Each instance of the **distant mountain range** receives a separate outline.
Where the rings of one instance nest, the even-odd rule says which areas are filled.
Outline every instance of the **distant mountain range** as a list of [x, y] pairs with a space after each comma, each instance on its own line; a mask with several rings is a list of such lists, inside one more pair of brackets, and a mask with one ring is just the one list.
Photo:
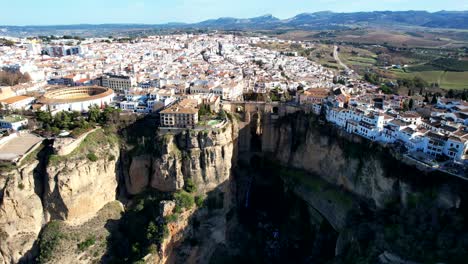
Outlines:
[[56, 34], [67, 32], [78, 34], [91, 35], [97, 35], [115, 32], [123, 32], [135, 30], [188, 29], [208, 29], [231, 30], [278, 30], [283, 29], [287, 30], [296, 29], [310, 30], [341, 29], [358, 26], [367, 27], [385, 27], [414, 26], [432, 28], [459, 29], [468, 29], [468, 11], [443, 11], [431, 13], [424, 11], [386, 11], [343, 13], [336, 13], [328, 11], [323, 12], [309, 13], [303, 13], [291, 18], [282, 20], [270, 15], [266, 15], [258, 17], [245, 19], [233, 18], [228, 17], [208, 20], [197, 23], [188, 24], [184, 23], [171, 23], [154, 25], [146, 24], [108, 24], [92, 25], [88, 24], [70, 25], [32, 26], [0, 26], [0, 35], [24, 36], [29, 35], [38, 35], [42, 33], [58, 32]]

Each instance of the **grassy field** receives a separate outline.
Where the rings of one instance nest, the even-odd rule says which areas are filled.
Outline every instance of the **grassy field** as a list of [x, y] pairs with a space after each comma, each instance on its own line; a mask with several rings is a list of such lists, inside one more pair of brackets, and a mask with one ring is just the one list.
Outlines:
[[390, 71], [398, 78], [405, 78], [410, 79], [418, 76], [430, 83], [438, 83], [440, 88], [447, 89], [456, 89], [460, 90], [464, 89], [468, 89], [468, 71], [462, 72], [456, 72], [434, 71], [422, 71], [406, 72], [395, 70]]
[[[464, 60], [460, 60], [451, 58], [455, 53], [463, 51], [457, 50], [439, 50], [423, 48], [418, 48], [411, 51], [407, 50], [395, 51], [382, 46], [378, 47], [374, 45], [339, 45], [339, 56], [342, 61], [356, 72], [361, 75], [370, 70], [383, 72], [383, 77], [390, 80], [403, 79], [412, 79], [416, 76], [420, 77], [430, 84], [437, 83], [439, 87], [446, 90], [451, 89], [468, 89], [468, 62]], [[297, 51], [302, 55], [326, 67], [337, 69], [343, 69], [336, 62], [333, 57], [333, 48], [334, 44], [314, 43], [311, 47], [307, 49], [295, 47], [288, 43], [266, 43], [259, 45], [265, 48], [282, 51]], [[402, 44], [406, 41], [412, 45], [423, 44], [417, 41], [412, 38], [431, 38], [435, 36], [434, 34], [422, 33], [406, 33], [393, 36], [394, 42], [397, 38]], [[398, 64], [403, 65], [405, 64], [414, 65], [403, 70], [397, 70], [383, 71], [379, 69], [382, 63], [391, 64]], [[380, 33], [366, 34], [368, 32], [353, 31], [354, 37], [378, 37], [382, 40], [389, 36]], [[319, 33], [313, 34], [313, 32], [289, 32], [289, 35], [282, 35], [294, 39], [293, 36], [297, 38], [306, 38], [311, 36], [316, 37]]]

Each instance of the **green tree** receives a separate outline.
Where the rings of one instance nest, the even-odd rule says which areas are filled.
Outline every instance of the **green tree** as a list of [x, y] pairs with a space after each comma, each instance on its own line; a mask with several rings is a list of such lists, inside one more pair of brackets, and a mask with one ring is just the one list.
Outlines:
[[193, 207], [195, 203], [194, 198], [193, 196], [185, 191], [179, 191], [174, 194], [175, 203], [176, 203], [175, 211], [176, 213], [180, 213], [182, 210], [183, 209], [189, 209]]
[[454, 98], [455, 97], [454, 92], [454, 91], [455, 90], [451, 89], [447, 92], [446, 97], [449, 98]]
[[211, 110], [209, 105], [203, 104], [202, 104], [199, 109], [198, 114], [200, 116], [210, 115], [211, 114]]
[[195, 184], [194, 184], [193, 180], [189, 178], [190, 179], [185, 180], [184, 189], [185, 190], [189, 193], [191, 193], [196, 192], [197, 189]]
[[89, 107], [88, 116], [88, 122], [97, 123], [99, 122], [100, 116], [100, 110], [97, 105], [96, 105]]
[[412, 98], [409, 100], [408, 107], [411, 111], [412, 110], [414, 106], [414, 101]]
[[381, 87], [381, 91], [385, 94], [393, 94], [393, 90], [389, 87], [386, 85], [382, 85]]

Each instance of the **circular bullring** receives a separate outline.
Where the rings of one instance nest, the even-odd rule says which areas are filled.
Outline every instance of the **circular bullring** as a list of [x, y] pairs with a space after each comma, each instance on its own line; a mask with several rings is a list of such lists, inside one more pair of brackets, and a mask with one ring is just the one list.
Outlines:
[[50, 110], [88, 111], [90, 106], [95, 105], [101, 106], [105, 104], [109, 104], [112, 100], [114, 96], [114, 90], [105, 87], [93, 86], [79, 86], [77, 87], [67, 87], [55, 88], [47, 91], [39, 100], [40, 103], [48, 106]]
[[84, 86], [82, 87], [66, 87], [54, 89], [47, 92], [43, 95], [41, 102], [46, 103], [69, 103], [85, 101], [93, 100], [103, 98], [113, 94], [113, 90], [105, 87], [93, 86]]

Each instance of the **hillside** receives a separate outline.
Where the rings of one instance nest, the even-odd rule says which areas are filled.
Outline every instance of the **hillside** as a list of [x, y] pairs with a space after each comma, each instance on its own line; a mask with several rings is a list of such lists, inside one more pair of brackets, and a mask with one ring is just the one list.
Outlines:
[[292, 30], [296, 29], [309, 30], [320, 30], [343, 29], [358, 27], [402, 27], [413, 26], [427, 28], [460, 29], [468, 29], [468, 11], [443, 11], [431, 13], [424, 11], [386, 11], [343, 13], [326, 12], [307, 13], [303, 13], [291, 18], [282, 20], [270, 15], [266, 15], [253, 18], [232, 18], [228, 17], [208, 20], [197, 23], [190, 24], [178, 23], [156, 24], [101, 24], [95, 25], [89, 24], [67, 25], [33, 26], [0, 26], [0, 35], [19, 36], [58, 34], [72, 34], [88, 36], [106, 36], [110, 33], [120, 33], [124, 34], [129, 32], [154, 30], [158, 31], [175, 30], [202, 29], [241, 30]]

